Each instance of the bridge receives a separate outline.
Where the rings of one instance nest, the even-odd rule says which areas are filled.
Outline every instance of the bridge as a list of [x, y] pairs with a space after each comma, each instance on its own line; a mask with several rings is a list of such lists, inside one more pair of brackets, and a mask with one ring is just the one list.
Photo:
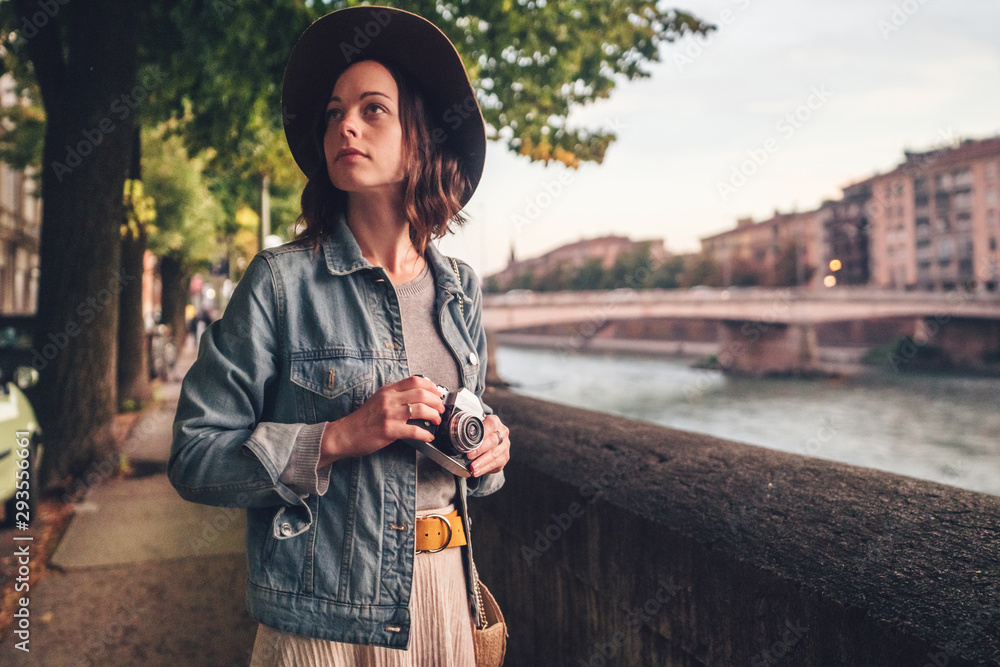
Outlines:
[[709, 320], [718, 322], [718, 352], [720, 365], [731, 371], [758, 374], [821, 371], [816, 334], [817, 323], [871, 321], [905, 318], [913, 320], [907, 334], [920, 345], [932, 343], [950, 360], [959, 365], [978, 368], [989, 355], [1000, 351], [1000, 295], [964, 292], [924, 293], [839, 288], [823, 290], [789, 289], [778, 290], [764, 289], [646, 290], [621, 289], [609, 291], [539, 293], [519, 291], [484, 297], [484, 324], [488, 331], [501, 332], [555, 324], [577, 323], [595, 331], [613, 321], [664, 318], [678, 320]]

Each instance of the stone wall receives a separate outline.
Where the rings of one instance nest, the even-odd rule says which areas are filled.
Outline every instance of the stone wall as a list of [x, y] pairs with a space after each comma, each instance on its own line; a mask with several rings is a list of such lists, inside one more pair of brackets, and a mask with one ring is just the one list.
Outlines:
[[[510, 636], [507, 665], [751, 665], [935, 666], [1000, 664], [1000, 498], [882, 472], [732, 442], [526, 398], [491, 388], [484, 397], [511, 429], [512, 455], [504, 488], [490, 497], [469, 501], [478, 569], [508, 618]], [[818, 433], [809, 450], [817, 452], [837, 433]]]

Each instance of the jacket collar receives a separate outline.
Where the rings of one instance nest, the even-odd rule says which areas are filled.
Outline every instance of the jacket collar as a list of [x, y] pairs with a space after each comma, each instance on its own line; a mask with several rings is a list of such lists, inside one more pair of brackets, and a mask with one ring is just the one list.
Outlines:
[[[333, 225], [330, 233], [326, 235], [322, 242], [323, 251], [328, 271], [335, 275], [345, 275], [366, 268], [374, 268], [372, 264], [364, 257], [356, 240], [342, 214], [337, 224]], [[443, 255], [432, 242], [428, 244], [425, 259], [430, 265], [437, 284], [441, 289], [453, 294], [464, 294], [464, 291], [447, 256]]]

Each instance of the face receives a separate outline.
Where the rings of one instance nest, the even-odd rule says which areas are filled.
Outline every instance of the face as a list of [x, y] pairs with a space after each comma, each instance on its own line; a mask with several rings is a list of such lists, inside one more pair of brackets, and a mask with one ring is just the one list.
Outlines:
[[383, 192], [393, 194], [400, 191], [405, 177], [405, 161], [399, 112], [399, 97], [397, 84], [388, 70], [382, 65], [373, 61], [363, 61], [350, 66], [337, 80], [326, 108], [326, 127], [324, 137], [324, 148], [330, 181], [340, 190], [353, 193], [368, 193]]

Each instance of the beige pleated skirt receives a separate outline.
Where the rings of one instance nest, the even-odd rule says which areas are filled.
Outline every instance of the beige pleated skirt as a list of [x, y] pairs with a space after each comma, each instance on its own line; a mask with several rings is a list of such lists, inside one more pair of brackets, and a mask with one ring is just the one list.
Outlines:
[[[415, 553], [413, 585], [410, 603], [411, 623], [409, 645], [406, 650], [338, 642], [288, 634], [259, 623], [250, 667], [474, 667], [475, 662], [472, 633], [473, 623], [468, 604], [461, 547], [451, 547], [436, 553]], [[439, 509], [420, 511], [420, 515], [431, 513], [446, 514], [454, 510], [454, 506]]]

